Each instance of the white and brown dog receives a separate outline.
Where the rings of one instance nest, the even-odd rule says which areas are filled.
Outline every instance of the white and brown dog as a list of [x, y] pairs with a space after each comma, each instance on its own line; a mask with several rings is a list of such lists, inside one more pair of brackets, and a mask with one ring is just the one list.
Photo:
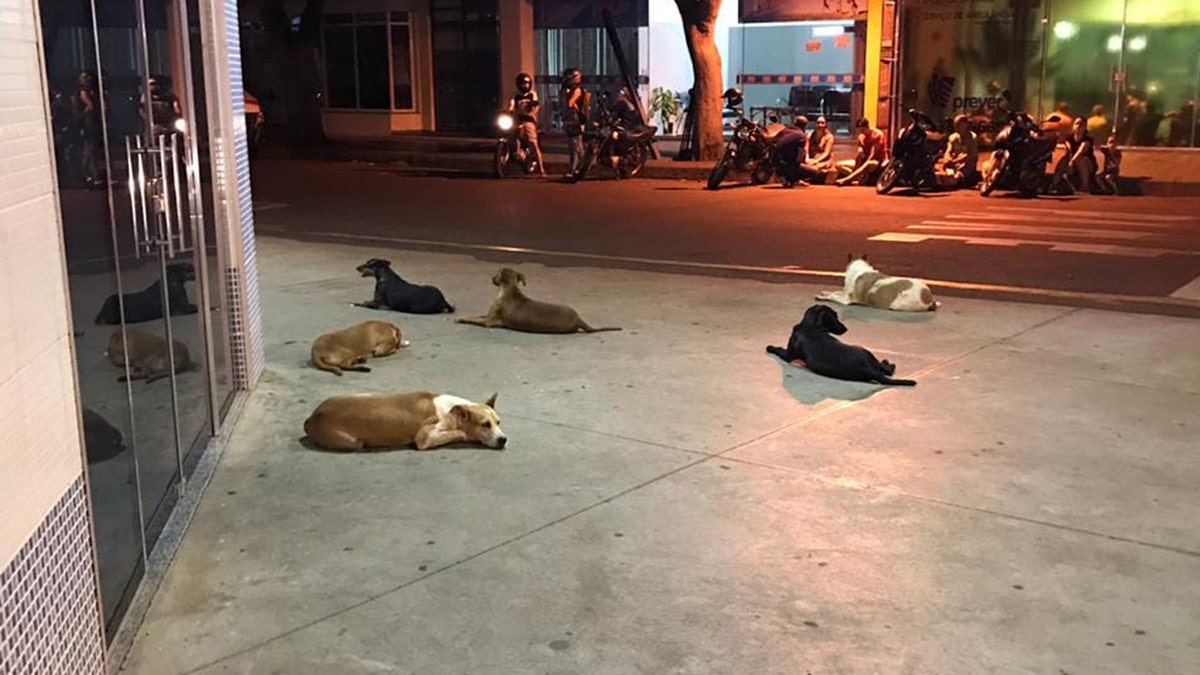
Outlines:
[[304, 423], [304, 431], [313, 443], [327, 450], [353, 451], [368, 448], [394, 448], [414, 445], [419, 450], [428, 450], [452, 443], [474, 442], [499, 451], [506, 446], [507, 438], [500, 426], [500, 419], [495, 410], [496, 394], [481, 405], [456, 396], [426, 392], [392, 393], [332, 397], [322, 402]]
[[843, 290], [822, 292], [815, 298], [845, 305], [863, 305], [896, 311], [915, 312], [936, 310], [938, 305], [928, 284], [920, 279], [888, 276], [880, 272], [870, 265], [865, 255], [859, 258], [849, 255]]

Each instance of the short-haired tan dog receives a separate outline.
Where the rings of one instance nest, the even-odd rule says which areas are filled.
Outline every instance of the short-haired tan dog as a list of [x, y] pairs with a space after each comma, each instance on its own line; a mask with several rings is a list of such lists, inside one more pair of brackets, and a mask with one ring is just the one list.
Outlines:
[[168, 350], [167, 340], [163, 337], [127, 327], [123, 332], [120, 328], [114, 330], [110, 335], [106, 354], [110, 362], [119, 368], [125, 368], [128, 363], [128, 375], [119, 377], [118, 381], [145, 379], [147, 383], [169, 376], [173, 357], [176, 374], [186, 371], [192, 367], [187, 346], [179, 340], [172, 340], [173, 350]]
[[576, 310], [568, 306], [538, 301], [528, 298], [517, 285], [526, 283], [524, 274], [506, 267], [493, 276], [492, 283], [500, 288], [486, 316], [458, 319], [458, 323], [477, 325], [491, 328], [500, 327], [526, 332], [558, 334], [582, 332], [619, 331], [619, 327], [594, 328], [585, 322]]
[[399, 348], [408, 346], [409, 342], [403, 340], [400, 328], [391, 323], [383, 321], [366, 321], [347, 328], [322, 335], [313, 342], [311, 349], [312, 364], [317, 368], [341, 376], [343, 370], [351, 370], [361, 372], [370, 372], [370, 368], [361, 364], [369, 357], [387, 356], [395, 353]]
[[888, 310], [912, 312], [936, 310], [938, 305], [927, 283], [919, 279], [887, 276], [870, 265], [865, 255], [860, 258], [848, 254], [848, 262], [842, 291], [819, 293], [815, 299], [830, 301], [845, 305], [859, 304]]
[[308, 438], [322, 449], [350, 451], [371, 448], [390, 448], [414, 445], [419, 450], [428, 450], [456, 442], [474, 442], [498, 450], [506, 446], [507, 438], [500, 427], [500, 419], [494, 408], [497, 395], [493, 394], [484, 404], [478, 404], [456, 396], [426, 392], [392, 393], [333, 397], [322, 402], [303, 424]]

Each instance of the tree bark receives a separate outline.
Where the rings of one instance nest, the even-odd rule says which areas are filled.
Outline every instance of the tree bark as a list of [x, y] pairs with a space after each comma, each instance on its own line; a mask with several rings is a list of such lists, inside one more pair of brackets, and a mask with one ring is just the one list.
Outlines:
[[714, 28], [722, 0], [676, 0], [682, 20], [689, 53], [693, 65], [694, 79], [691, 108], [697, 134], [696, 160], [714, 160], [723, 153], [722, 115], [721, 95], [723, 91], [722, 62], [715, 41]]

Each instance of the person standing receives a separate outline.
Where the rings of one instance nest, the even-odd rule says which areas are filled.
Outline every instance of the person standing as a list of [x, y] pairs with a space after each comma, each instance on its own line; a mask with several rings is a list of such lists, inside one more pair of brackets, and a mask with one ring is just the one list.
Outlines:
[[564, 103], [562, 123], [568, 139], [568, 153], [569, 157], [568, 176], [573, 175], [582, 168], [582, 159], [584, 150], [583, 133], [590, 114], [590, 96], [582, 87], [582, 72], [577, 68], [568, 68], [562, 75], [562, 99]]
[[83, 71], [78, 74], [76, 91], [72, 101], [76, 126], [79, 130], [81, 143], [80, 169], [86, 184], [94, 189], [102, 187], [104, 183], [100, 170], [100, 154], [103, 137], [99, 106], [99, 95], [96, 78], [90, 71]]
[[1092, 116], [1087, 119], [1087, 132], [1093, 139], [1100, 138], [1107, 138], [1113, 131], [1112, 125], [1105, 113], [1105, 109], [1103, 105], [1095, 105], [1092, 109]]

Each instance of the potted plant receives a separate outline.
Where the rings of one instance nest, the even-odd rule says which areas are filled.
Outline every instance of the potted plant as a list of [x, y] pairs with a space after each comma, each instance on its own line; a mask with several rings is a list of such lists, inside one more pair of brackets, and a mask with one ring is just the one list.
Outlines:
[[680, 102], [677, 93], [670, 89], [663, 87], [657, 87], [651, 93], [649, 103], [649, 114], [652, 120], [656, 115], [659, 120], [659, 125], [664, 135], [671, 135], [673, 131], [673, 126], [680, 111]]

